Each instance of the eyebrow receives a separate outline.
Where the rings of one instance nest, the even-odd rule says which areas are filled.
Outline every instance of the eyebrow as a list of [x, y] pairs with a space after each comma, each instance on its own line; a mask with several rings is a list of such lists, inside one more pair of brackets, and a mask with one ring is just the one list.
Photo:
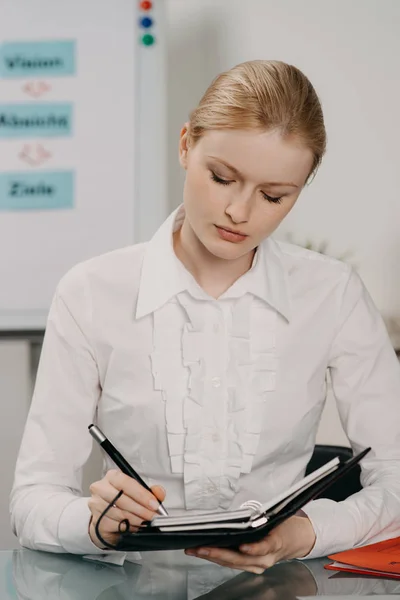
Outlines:
[[[241, 173], [234, 167], [225, 161], [217, 157], [213, 156], [209, 156], [207, 157], [217, 161], [224, 165], [237, 175], [241, 176]], [[299, 186], [293, 183], [273, 182], [264, 182], [264, 183], [260, 185], [279, 186], [283, 186], [294, 187], [298, 188]]]

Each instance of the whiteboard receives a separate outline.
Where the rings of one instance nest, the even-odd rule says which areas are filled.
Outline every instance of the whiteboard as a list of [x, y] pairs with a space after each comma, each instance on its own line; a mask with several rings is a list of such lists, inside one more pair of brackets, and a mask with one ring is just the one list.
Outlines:
[[[0, 32], [0, 330], [39, 330], [44, 328], [49, 307], [58, 281], [72, 266], [85, 259], [149, 238], [167, 215], [165, 152], [165, 62], [164, 2], [153, 0], [151, 10], [143, 12], [135, 0], [2, 0]], [[152, 35], [155, 43], [144, 45], [143, 35]], [[151, 27], [143, 28], [142, 18], [152, 19]]]

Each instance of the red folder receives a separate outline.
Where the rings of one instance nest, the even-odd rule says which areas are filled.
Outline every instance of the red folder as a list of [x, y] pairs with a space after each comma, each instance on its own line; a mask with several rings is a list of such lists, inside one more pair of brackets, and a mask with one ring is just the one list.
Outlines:
[[400, 579], [400, 536], [381, 542], [350, 550], [330, 555], [328, 557], [336, 562], [324, 566], [327, 570], [341, 571], [375, 576], [389, 578]]

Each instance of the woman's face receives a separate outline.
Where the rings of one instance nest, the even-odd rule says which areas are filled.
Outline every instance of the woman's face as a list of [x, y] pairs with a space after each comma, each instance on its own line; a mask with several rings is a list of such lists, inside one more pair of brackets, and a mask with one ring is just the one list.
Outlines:
[[208, 252], [219, 258], [236, 259], [246, 254], [258, 246], [260, 242], [275, 230], [294, 205], [310, 173], [313, 162], [312, 152], [293, 138], [283, 138], [278, 131], [259, 132], [246, 130], [214, 130], [206, 132], [194, 146], [188, 148], [187, 126], [181, 130], [180, 147], [180, 161], [186, 172], [184, 191], [184, 202], [187, 221], [195, 235]]

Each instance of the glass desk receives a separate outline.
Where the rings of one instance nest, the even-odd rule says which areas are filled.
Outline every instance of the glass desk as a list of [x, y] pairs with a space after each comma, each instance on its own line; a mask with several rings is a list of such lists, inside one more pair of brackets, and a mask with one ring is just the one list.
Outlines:
[[221, 567], [194, 557], [187, 557], [181, 552], [146, 553], [141, 565], [126, 562], [121, 566], [86, 560], [76, 556], [45, 553], [25, 549], [0, 552], [0, 600], [139, 600], [150, 598], [154, 600], [191, 600], [197, 598], [208, 600], [294, 600], [298, 598], [338, 596], [347, 597], [370, 595], [377, 598], [388, 595], [400, 597], [400, 581], [368, 577], [327, 571], [322, 567], [328, 560], [291, 561], [278, 564], [260, 576]]

